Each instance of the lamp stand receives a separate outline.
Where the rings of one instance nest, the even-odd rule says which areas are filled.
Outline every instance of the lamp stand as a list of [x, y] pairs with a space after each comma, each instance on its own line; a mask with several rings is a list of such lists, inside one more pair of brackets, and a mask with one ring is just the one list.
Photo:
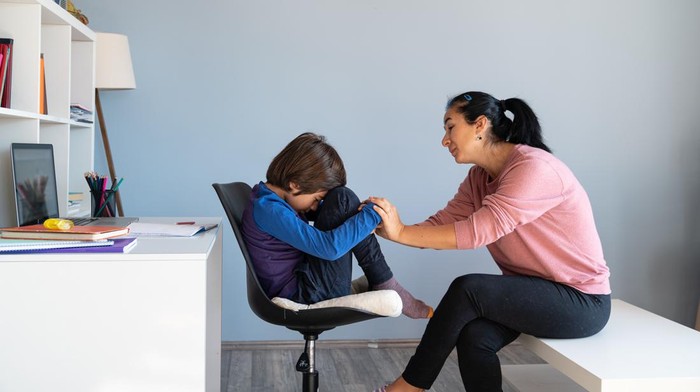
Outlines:
[[[95, 102], [98, 120], [100, 129], [109, 171], [111, 179], [114, 180], [117, 178], [115, 172], [107, 131], [101, 106], [99, 95], [99, 90], [95, 88]], [[119, 190], [117, 190], [114, 196], [116, 200], [116, 205], [118, 212], [118, 216], [123, 217], [124, 215]]]

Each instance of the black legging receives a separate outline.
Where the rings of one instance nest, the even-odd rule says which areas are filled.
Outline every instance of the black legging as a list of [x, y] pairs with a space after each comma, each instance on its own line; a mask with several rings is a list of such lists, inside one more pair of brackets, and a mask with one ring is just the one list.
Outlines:
[[470, 274], [455, 279], [442, 299], [427, 327], [414, 355], [410, 360], [402, 376], [411, 385], [425, 389], [431, 388], [452, 349], [457, 348], [460, 373], [467, 392], [502, 391], [502, 384], [500, 362], [496, 353], [503, 347], [515, 340], [520, 333], [549, 338], [578, 338], [590, 336], [600, 331], [606, 324], [610, 314], [610, 295], [597, 295], [587, 294], [566, 285], [535, 277]]

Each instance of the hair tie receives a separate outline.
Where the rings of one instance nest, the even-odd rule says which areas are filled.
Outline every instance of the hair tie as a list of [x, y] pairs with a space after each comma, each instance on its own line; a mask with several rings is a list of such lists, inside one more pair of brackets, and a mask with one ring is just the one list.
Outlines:
[[466, 101], [471, 101], [472, 99], [472, 97], [468, 94], [463, 94], [463, 98], [464, 97]]

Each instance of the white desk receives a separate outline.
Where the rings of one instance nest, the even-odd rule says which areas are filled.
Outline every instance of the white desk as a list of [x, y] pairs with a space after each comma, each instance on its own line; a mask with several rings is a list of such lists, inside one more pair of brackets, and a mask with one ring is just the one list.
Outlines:
[[[140, 237], [137, 246], [129, 253], [30, 254], [0, 256], [0, 391], [140, 392], [181, 391], [220, 391], [221, 329], [221, 271], [222, 255], [221, 228], [219, 227], [190, 238], [166, 238]], [[174, 222], [183, 220], [221, 224], [221, 218], [141, 218], [142, 222]]]

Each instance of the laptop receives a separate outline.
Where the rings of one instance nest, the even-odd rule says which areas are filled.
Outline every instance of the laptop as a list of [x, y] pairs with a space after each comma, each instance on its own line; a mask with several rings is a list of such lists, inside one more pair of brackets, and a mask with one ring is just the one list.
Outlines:
[[[43, 223], [47, 218], [59, 218], [59, 208], [53, 149], [53, 144], [27, 143], [11, 143], [11, 156], [17, 226]], [[87, 218], [65, 217], [73, 221], [76, 225], [127, 226], [139, 218], [131, 217], [107, 217]]]

